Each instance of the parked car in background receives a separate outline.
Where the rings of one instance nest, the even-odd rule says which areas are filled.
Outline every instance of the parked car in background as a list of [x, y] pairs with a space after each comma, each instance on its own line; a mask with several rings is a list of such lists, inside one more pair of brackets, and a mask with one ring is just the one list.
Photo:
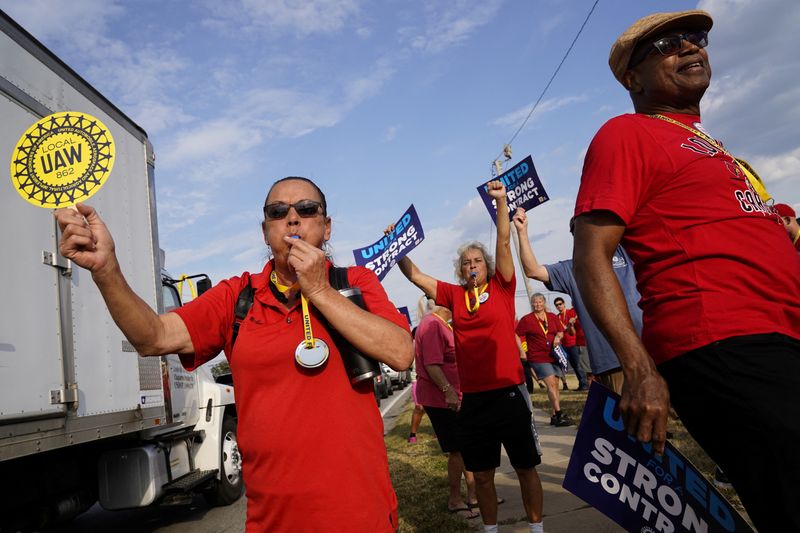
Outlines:
[[412, 380], [411, 369], [399, 372], [390, 368], [387, 364], [381, 363], [380, 365], [383, 371], [387, 374], [390, 381], [390, 388], [395, 388], [398, 390], [405, 388]]
[[381, 373], [377, 376], [374, 379], [376, 395], [379, 399], [384, 399], [389, 396], [393, 395], [393, 391], [391, 381], [389, 377], [385, 371], [382, 364], [381, 366]]

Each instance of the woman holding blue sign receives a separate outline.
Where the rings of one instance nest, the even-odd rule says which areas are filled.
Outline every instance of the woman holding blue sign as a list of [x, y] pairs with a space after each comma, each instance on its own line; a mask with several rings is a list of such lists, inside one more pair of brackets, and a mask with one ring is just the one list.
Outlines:
[[481, 243], [473, 242], [461, 246], [455, 265], [458, 285], [438, 280], [424, 273], [406, 256], [397, 263], [404, 275], [439, 305], [451, 310], [453, 317], [453, 329], [459, 376], [463, 396], [457, 422], [459, 443], [466, 469], [474, 472], [479, 506], [486, 531], [497, 531], [497, 497], [494, 482], [495, 469], [500, 465], [501, 443], [504, 447], [518, 476], [531, 533], [543, 532], [542, 517], [543, 494], [540, 480], [535, 468], [540, 462], [532, 421], [530, 399], [526, 390], [514, 329], [515, 307], [515, 272], [510, 245], [510, 220], [505, 187], [499, 180], [488, 183], [488, 192], [497, 204], [496, 264]]
[[562, 370], [553, 357], [552, 351], [556, 346], [560, 345], [564, 332], [563, 326], [556, 315], [546, 311], [545, 297], [540, 293], [535, 293], [531, 298], [533, 312], [522, 317], [517, 325], [516, 334], [527, 342], [527, 357], [530, 364], [537, 377], [544, 380], [547, 388], [548, 398], [553, 409], [551, 424], [560, 427], [573, 425], [573, 421], [560, 410], [559, 386]]

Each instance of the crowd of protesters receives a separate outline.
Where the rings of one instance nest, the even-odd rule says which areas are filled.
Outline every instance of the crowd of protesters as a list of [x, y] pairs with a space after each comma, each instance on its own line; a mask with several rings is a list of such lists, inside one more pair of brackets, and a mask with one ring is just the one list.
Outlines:
[[[672, 405], [691, 435], [727, 474], [753, 522], [761, 531], [800, 531], [800, 515], [793, 510], [800, 497], [800, 457], [793, 448], [800, 438], [800, 300], [800, 231], [794, 210], [786, 204], [772, 206], [757, 174], [702, 128], [699, 105], [712, 77], [706, 47], [713, 22], [707, 12], [696, 10], [645, 16], [621, 34], [611, 48], [609, 66], [630, 96], [635, 112], [612, 118], [596, 133], [586, 155], [571, 227], [574, 237], [573, 258], [547, 265], [538, 264], [528, 237], [528, 214], [509, 212], [504, 184], [492, 180], [487, 190], [498, 206], [494, 255], [476, 241], [457, 250], [454, 285], [426, 274], [407, 256], [398, 261], [401, 272], [434, 303], [416, 331], [417, 401], [431, 419], [443, 452], [448, 452], [449, 510], [467, 518], [482, 517], [485, 531], [497, 531], [497, 496], [494, 481], [503, 446], [516, 473], [531, 533], [543, 532], [543, 490], [536, 467], [541, 461], [525, 374], [545, 384], [555, 427], [573, 424], [559, 405], [559, 385], [565, 365], [552, 356], [563, 347], [583, 391], [592, 379], [621, 394], [620, 410], [627, 433], [663, 453], [668, 413]], [[276, 181], [266, 195], [262, 231], [272, 256], [263, 271], [228, 279], [178, 311], [158, 315], [133, 293], [123, 277], [108, 230], [92, 207], [57, 210], [62, 254], [90, 272], [117, 324], [142, 355], [178, 354], [190, 370], [225, 350], [237, 387], [239, 435], [248, 500], [247, 531], [307, 529], [317, 531], [394, 531], [397, 527], [397, 501], [390, 481], [380, 422], [369, 387], [349, 385], [336, 338], [342, 337], [358, 350], [397, 369], [407, 368], [412, 358], [411, 336], [373, 273], [355, 266], [346, 272], [350, 284], [360, 288], [368, 309], [358, 307], [331, 286], [325, 246], [332, 232], [324, 193], [309, 179], [294, 177]], [[516, 275], [510, 245], [512, 230], [519, 234], [521, 267], [525, 275], [571, 297], [572, 310], [562, 298], [555, 301], [557, 313], [548, 312], [543, 294], [532, 296], [532, 313], [515, 320]], [[234, 345], [234, 306], [247, 288], [255, 299]], [[326, 389], [326, 407], [320, 411], [314, 400], [317, 391]], [[336, 444], [358, 440], [358, 451]], [[466, 499], [460, 493], [462, 476], [468, 487]]]

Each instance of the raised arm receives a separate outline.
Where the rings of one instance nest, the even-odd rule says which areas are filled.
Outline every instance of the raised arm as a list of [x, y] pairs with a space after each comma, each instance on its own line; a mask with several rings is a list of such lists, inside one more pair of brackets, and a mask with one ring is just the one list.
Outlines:
[[604, 211], [594, 211], [579, 216], [575, 221], [575, 234], [573, 258], [574, 271], [579, 289], [590, 313], [618, 356], [625, 377], [620, 405], [621, 413], [627, 432], [643, 442], [652, 441], [655, 453], [663, 453], [669, 404], [669, 393], [665, 382], [658, 372], [652, 359], [647, 352], [635, 330], [617, 276], [613, 273], [612, 262], [613, 254], [623, 235], [626, 226], [612, 213]]
[[525, 210], [521, 208], [517, 208], [513, 218], [513, 222], [518, 235], [520, 247], [520, 260], [523, 271], [527, 277], [546, 283], [549, 283], [549, 274], [547, 270], [544, 266], [539, 264], [531, 247], [528, 235], [528, 219]]
[[398, 263], [399, 268], [406, 278], [424, 292], [428, 298], [436, 301], [437, 289], [437, 280], [431, 276], [424, 273], [416, 266], [408, 256], [404, 256]]
[[496, 224], [497, 228], [496, 251], [496, 270], [501, 274], [504, 279], [508, 280], [514, 275], [514, 266], [510, 243], [510, 220], [505, 187], [500, 180], [493, 180], [488, 185], [488, 194], [495, 199], [497, 207]]
[[83, 204], [77, 204], [76, 209], [59, 209], [54, 214], [62, 233], [59, 246], [60, 253], [77, 265], [89, 271], [103, 298], [115, 323], [141, 356], [152, 356], [173, 353], [193, 353], [193, 347], [189, 333], [181, 318], [175, 312], [159, 315], [130, 288], [122, 273], [116, 257], [113, 239], [105, 224], [93, 208]]

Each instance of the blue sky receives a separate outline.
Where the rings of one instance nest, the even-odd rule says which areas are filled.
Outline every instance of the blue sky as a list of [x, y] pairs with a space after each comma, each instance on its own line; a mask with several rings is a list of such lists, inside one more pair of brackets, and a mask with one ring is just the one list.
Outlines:
[[[490, 177], [490, 166], [529, 112], [595, 1], [476, 1], [243, 0], [227, 1], [0, 0], [1, 7], [146, 130], [156, 150], [156, 179], [161, 243], [173, 274], [207, 272], [216, 281], [246, 271], [259, 271], [266, 257], [259, 226], [264, 195], [271, 181], [290, 174], [312, 177], [326, 193], [333, 222], [332, 243], [337, 264], [353, 264], [352, 249], [369, 244], [413, 202], [425, 229], [426, 240], [411, 256], [424, 271], [452, 282], [456, 246], [471, 238], [489, 243], [491, 221], [474, 188]], [[795, 0], [720, 0], [656, 2], [601, 0], [561, 71], [531, 119], [513, 143], [513, 164], [530, 153], [552, 201], [531, 211], [530, 236], [540, 261], [551, 262], [572, 256], [568, 227], [586, 148], [597, 129], [609, 118], [632, 110], [630, 99], [607, 68], [608, 51], [615, 38], [636, 19], [651, 12], [703, 8], [715, 18], [708, 49], [714, 78], [702, 104], [704, 126], [733, 152], [754, 164], [777, 199], [800, 208], [800, 57], [797, 53], [800, 3]], [[420, 293], [394, 269], [383, 282], [395, 305], [413, 307]], [[517, 308], [520, 315], [528, 312], [521, 281]]]

